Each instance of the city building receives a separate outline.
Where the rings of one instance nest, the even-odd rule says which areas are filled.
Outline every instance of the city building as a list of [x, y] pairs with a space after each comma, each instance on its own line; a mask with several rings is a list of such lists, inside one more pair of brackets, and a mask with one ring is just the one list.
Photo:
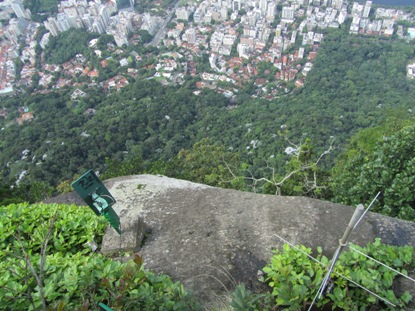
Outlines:
[[266, 19], [271, 22], [274, 21], [276, 14], [276, 6], [275, 2], [270, 2], [267, 8]]
[[21, 1], [19, 0], [14, 0], [10, 2], [11, 7], [18, 18], [26, 18], [25, 10]]
[[268, 1], [266, 0], [260, 0], [259, 3], [259, 8], [261, 12], [261, 15], [264, 16], [266, 15], [267, 11]]
[[368, 18], [370, 13], [372, 2], [373, 1], [367, 1], [364, 7], [362, 17], [364, 18]]
[[294, 15], [295, 11], [294, 7], [288, 7], [284, 6], [282, 10], [282, 21], [287, 23], [291, 23], [294, 22]]
[[241, 11], [242, 5], [240, 0], [233, 0], [232, 3], [232, 11], [234, 12], [238, 12], [240, 9]]
[[29, 22], [23, 18], [14, 18], [9, 20], [9, 24], [8, 31], [13, 34], [13, 35], [18, 36], [22, 35], [29, 24]]
[[67, 15], [64, 13], [59, 13], [56, 18], [56, 20], [57, 26], [60, 32], [63, 32], [69, 30], [71, 27], [67, 18]]
[[197, 23], [201, 23], [203, 21], [203, 17], [204, 15], [202, 11], [198, 7], [194, 13], [193, 18], [194, 22]]
[[186, 20], [187, 21], [189, 17], [189, 13], [187, 9], [185, 8], [187, 7], [178, 7], [176, 10], [176, 15], [177, 19], [184, 20]]
[[196, 33], [195, 29], [191, 28], [185, 31], [186, 38], [188, 42], [188, 43], [192, 44], [196, 43]]
[[103, 34], [105, 32], [105, 28], [100, 19], [95, 19], [95, 20], [92, 25], [93, 32], [100, 33], [98, 34]]
[[48, 21], [44, 21], [44, 25], [47, 30], [49, 30], [52, 35], [52, 36], [56, 37], [57, 36], [59, 32], [58, 27], [56, 21], [56, 19], [52, 17], [50, 17], [46, 20]]
[[332, 7], [338, 10], [341, 10], [343, 6], [343, 0], [332, 0]]

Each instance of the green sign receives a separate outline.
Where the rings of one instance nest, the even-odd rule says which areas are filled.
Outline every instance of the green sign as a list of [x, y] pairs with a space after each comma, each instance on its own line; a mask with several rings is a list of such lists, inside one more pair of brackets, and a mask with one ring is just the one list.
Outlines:
[[107, 189], [94, 172], [91, 170], [87, 172], [74, 182], [73, 181], [72, 186], [78, 194], [88, 205], [95, 213], [98, 216], [104, 215], [106, 219], [110, 222], [111, 226], [121, 235], [120, 226], [120, 221], [119, 217], [112, 208], [111, 206], [116, 203], [116, 201]]
[[102, 216], [102, 211], [99, 211], [96, 205], [96, 199], [93, 199], [93, 193], [104, 199], [108, 205], [108, 206], [112, 206], [116, 201], [115, 200], [100, 180], [92, 170], [87, 172], [74, 182], [73, 181], [72, 186], [78, 194], [98, 216]]
[[99, 306], [101, 310], [106, 311], [115, 311], [103, 303], [99, 303], [98, 306]]

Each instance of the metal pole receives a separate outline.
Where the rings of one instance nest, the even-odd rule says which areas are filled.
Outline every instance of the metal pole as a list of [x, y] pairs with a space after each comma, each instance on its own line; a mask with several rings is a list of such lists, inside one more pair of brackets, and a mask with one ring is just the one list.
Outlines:
[[378, 198], [380, 196], [381, 192], [378, 192], [378, 194], [376, 196], [372, 201], [366, 210], [360, 218], [356, 223], [354, 227], [352, 228], [355, 229], [360, 222], [367, 213], [371, 207], [375, 202]]
[[323, 281], [315, 297], [308, 310], [311, 310], [317, 298], [320, 299], [325, 290], [327, 286], [328, 281], [330, 280], [330, 276], [333, 270], [337, 260], [342, 251], [347, 244], [348, 239], [355, 226], [360, 219], [363, 214], [364, 210], [364, 206], [360, 203], [355, 210], [344, 233], [342, 237], [339, 241], [339, 245], [334, 254], [332, 259], [331, 264], [327, 273], [323, 279]]
[[347, 241], [349, 237], [355, 226], [355, 225], [362, 215], [364, 211], [364, 206], [360, 203], [355, 210], [349, 223], [342, 237], [339, 241], [339, 246], [332, 259], [332, 262], [328, 272], [323, 282], [323, 284], [320, 292], [319, 297], [320, 298], [326, 287], [331, 273], [333, 270], [337, 260], [344, 248], [347, 244]]

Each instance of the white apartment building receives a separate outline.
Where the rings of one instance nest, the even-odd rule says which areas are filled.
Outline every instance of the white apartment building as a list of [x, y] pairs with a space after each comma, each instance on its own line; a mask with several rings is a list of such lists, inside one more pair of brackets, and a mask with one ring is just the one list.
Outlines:
[[260, 0], [259, 3], [259, 8], [261, 12], [261, 15], [264, 16], [265, 16], [265, 15], [267, 11], [268, 1], [266, 0]]
[[71, 15], [78, 16], [78, 12], [75, 6], [71, 6], [69, 7], [65, 7], [63, 8], [63, 12], [68, 15]]
[[223, 36], [223, 44], [228, 46], [232, 46], [234, 43], [236, 39], [236, 36], [235, 35], [227, 34]]
[[90, 14], [86, 14], [82, 16], [82, 20], [81, 18], [83, 24], [86, 29], [88, 29], [92, 28], [93, 20], [92, 16]]
[[228, 18], [228, 11], [226, 7], [222, 7], [220, 10], [220, 15], [222, 20], [227, 20]]
[[368, 18], [369, 17], [370, 9], [371, 11], [372, 1], [367, 1], [364, 7], [363, 12], [363, 13], [362, 17], [364, 18]]
[[11, 7], [18, 18], [26, 18], [25, 14], [25, 10], [21, 1], [19, 0], [15, 0], [10, 3]]
[[294, 21], [294, 15], [295, 11], [294, 7], [283, 7], [282, 12], [282, 21], [286, 22], [291, 23]]
[[56, 37], [58, 35], [59, 31], [56, 21], [56, 19], [52, 17], [50, 17], [46, 20], [48, 21], [44, 21], [44, 25], [47, 30], [49, 30], [52, 35], [52, 36]]
[[175, 14], [176, 12], [177, 19], [184, 20], [186, 20], [186, 22], [189, 18], [189, 13], [187, 9], [185, 8], [187, 7], [179, 7], [177, 8]]
[[343, 6], [343, 0], [332, 0], [332, 7], [338, 10], [341, 10]]
[[24, 31], [27, 27], [29, 23], [28, 21], [23, 18], [13, 18], [9, 20], [9, 26], [8, 28], [10, 33], [12, 33], [18, 36], [22, 35]]
[[193, 19], [195, 23], [201, 23], [203, 20], [204, 13], [199, 8], [194, 12]]
[[62, 32], [69, 30], [71, 27], [67, 19], [67, 17], [65, 13], [59, 13], [57, 16], [57, 23], [58, 29], [61, 33]]
[[189, 43], [193, 44], [196, 43], [196, 33], [195, 29], [191, 28], [190, 28], [185, 31], [186, 38], [188, 42]]
[[104, 25], [103, 25], [101, 20], [98, 18], [96, 18], [92, 25], [93, 32], [95, 32], [101, 34], [105, 33], [105, 29]]
[[236, 12], [242, 9], [242, 5], [240, 0], [233, 0], [232, 3], [232, 11], [235, 12]]
[[266, 19], [271, 22], [274, 21], [276, 14], [276, 6], [275, 2], [270, 2], [267, 8]]

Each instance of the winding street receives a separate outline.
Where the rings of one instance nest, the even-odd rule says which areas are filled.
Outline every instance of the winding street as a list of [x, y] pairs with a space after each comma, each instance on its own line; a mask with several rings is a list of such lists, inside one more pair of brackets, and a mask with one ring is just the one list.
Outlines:
[[175, 4], [172, 8], [167, 11], [168, 12], [167, 16], [163, 19], [159, 26], [157, 31], [153, 38], [146, 46], [152, 45], [153, 46], [157, 46], [162, 38], [164, 38], [166, 31], [166, 27], [167, 25], [171, 20], [174, 14], [176, 9], [179, 5], [180, 0], [177, 0]]

